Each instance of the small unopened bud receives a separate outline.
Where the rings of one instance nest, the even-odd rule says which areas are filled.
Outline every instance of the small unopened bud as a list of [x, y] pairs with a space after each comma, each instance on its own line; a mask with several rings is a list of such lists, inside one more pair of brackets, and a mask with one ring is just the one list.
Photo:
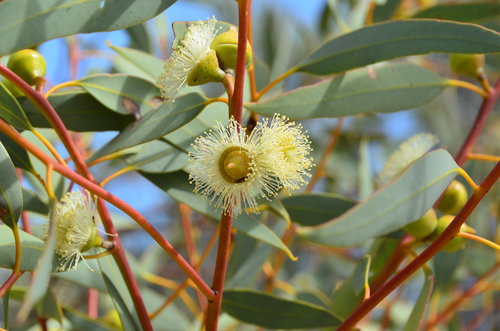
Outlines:
[[44, 77], [46, 72], [46, 64], [45, 60], [41, 54], [33, 50], [29, 49], [25, 49], [17, 52], [12, 55], [8, 60], [7, 67], [11, 70], [27, 83], [27, 84], [31, 86], [35, 85], [35, 79], [38, 77]]
[[484, 54], [450, 54], [449, 59], [451, 69], [456, 73], [460, 75], [470, 76], [477, 79], [480, 75], [484, 74], [484, 67], [483, 69], [485, 59]]
[[437, 207], [438, 210], [445, 214], [455, 214], [459, 212], [463, 208], [466, 203], [468, 199], [468, 194], [466, 189], [462, 183], [456, 180], [453, 180], [444, 193]]
[[190, 86], [196, 86], [201, 85], [212, 82], [221, 82], [224, 77], [225, 73], [219, 68], [219, 63], [216, 54], [215, 50], [210, 50], [205, 57], [199, 60], [195, 67], [192, 70], [187, 78], [187, 84]]
[[[238, 45], [238, 33], [235, 27], [231, 26], [226, 32], [222, 33], [215, 38], [212, 42], [210, 48], [215, 50], [217, 54], [219, 60], [219, 64], [221, 69], [228, 73], [233, 73], [236, 68], [237, 55]], [[252, 58], [252, 50], [251, 46], [249, 42], [247, 42], [246, 57], [246, 66], [250, 65]]]
[[428, 236], [433, 233], [436, 228], [438, 219], [436, 213], [434, 209], [430, 209], [423, 217], [418, 220], [411, 223], [402, 228], [404, 229], [402, 230], [416, 238], [424, 238]]
[[[432, 238], [435, 239], [441, 234], [442, 234], [452, 221], [454, 220], [455, 216], [451, 215], [444, 215], [438, 219], [437, 227], [436, 228], [432, 235]], [[450, 253], [455, 252], [463, 248], [467, 240], [466, 238], [462, 237], [455, 237], [448, 242], [442, 249], [444, 251]], [[460, 231], [472, 234], [474, 234], [475, 230], [464, 223], [461, 227]]]

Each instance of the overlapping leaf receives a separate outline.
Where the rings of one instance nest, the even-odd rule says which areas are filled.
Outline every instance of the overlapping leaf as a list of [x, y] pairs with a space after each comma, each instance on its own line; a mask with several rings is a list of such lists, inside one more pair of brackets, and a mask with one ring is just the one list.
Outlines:
[[0, 141], [0, 216], [0, 220], [9, 227], [13, 228], [15, 222], [17, 223], [22, 211], [23, 202], [22, 197], [22, 190], [16, 171], [8, 154]]

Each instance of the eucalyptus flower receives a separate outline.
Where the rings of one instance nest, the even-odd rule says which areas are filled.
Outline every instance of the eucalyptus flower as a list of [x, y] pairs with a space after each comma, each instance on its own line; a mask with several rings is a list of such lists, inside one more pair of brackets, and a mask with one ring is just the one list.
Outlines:
[[405, 170], [409, 165], [422, 156], [438, 143], [438, 139], [436, 135], [424, 132], [414, 135], [400, 145], [398, 149], [392, 154], [390, 156], [385, 163], [382, 170], [378, 173], [377, 183], [379, 187], [392, 180]]
[[[94, 201], [92, 201], [91, 195], [87, 190], [88, 196], [86, 196], [79, 191], [73, 191], [66, 194], [62, 200], [55, 205], [53, 221], [56, 223], [55, 253], [60, 256], [60, 262], [59, 271], [66, 271], [72, 268], [75, 269], [80, 260], [84, 260], [82, 253], [90, 249], [101, 245], [102, 240], [97, 233], [97, 229], [94, 222], [94, 217], [96, 210], [96, 206]], [[49, 235], [50, 213], [48, 219], [44, 227], [44, 232], [42, 239], [47, 241]]]
[[199, 21], [198, 23], [190, 25], [186, 34], [178, 47], [172, 53], [164, 67], [165, 71], [161, 74], [157, 83], [160, 87], [161, 91], [161, 95], [165, 102], [174, 102], [179, 91], [186, 83], [190, 86], [201, 85], [210, 82], [221, 82], [225, 74], [220, 68], [216, 53], [210, 46], [218, 31], [216, 28], [216, 18], [206, 21]]

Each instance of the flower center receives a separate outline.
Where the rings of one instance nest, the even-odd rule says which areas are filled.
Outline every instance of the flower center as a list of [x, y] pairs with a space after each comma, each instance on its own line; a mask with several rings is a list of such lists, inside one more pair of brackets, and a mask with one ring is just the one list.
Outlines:
[[221, 174], [225, 180], [231, 183], [239, 183], [245, 180], [251, 172], [251, 161], [247, 154], [247, 151], [239, 147], [232, 147], [225, 150], [222, 154], [219, 160], [219, 170]]
[[291, 164], [295, 165], [297, 161], [296, 152], [295, 153], [296, 147], [294, 146], [287, 146], [282, 148], [285, 155], [287, 162], [291, 163]]

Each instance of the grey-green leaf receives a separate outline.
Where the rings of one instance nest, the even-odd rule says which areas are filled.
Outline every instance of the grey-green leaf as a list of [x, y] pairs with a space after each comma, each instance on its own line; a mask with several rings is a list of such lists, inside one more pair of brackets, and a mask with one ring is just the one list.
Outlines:
[[0, 141], [4, 147], [7, 151], [15, 167], [17, 167], [29, 171], [34, 171], [34, 169], [28, 154], [26, 150], [20, 146], [2, 132], [0, 132]]
[[[31, 126], [23, 110], [16, 99], [7, 88], [7, 87], [0, 82], [0, 116], [7, 122], [13, 126], [20, 129], [25, 130], [30, 130]], [[1, 2], [0, 7], [1, 9]]]
[[378, 62], [406, 56], [426, 54], [434, 52], [441, 53], [465, 53], [469, 54], [482, 53], [500, 53], [500, 34], [493, 31], [474, 24], [468, 24], [426, 19], [410, 19], [376, 24], [342, 35], [328, 41], [313, 52], [292, 70], [300, 71], [316, 75], [330, 75], [343, 72]]
[[224, 290], [222, 305], [222, 310], [238, 320], [248, 323], [271, 329], [308, 329], [330, 327], [335, 327], [341, 325], [341, 320], [324, 308], [303, 301], [295, 300], [287, 300], [272, 294], [244, 289]]
[[378, 67], [352, 71], [329, 80], [318, 83], [310, 86], [302, 87], [268, 100], [256, 103], [245, 103], [245, 107], [259, 114], [271, 117], [276, 113], [283, 114], [293, 119], [315, 118], [322, 117], [340, 117], [370, 112], [393, 112], [412, 108], [425, 104], [441, 93], [443, 89], [450, 85], [450, 81], [423, 67], [407, 63], [399, 63]]
[[424, 285], [420, 294], [411, 313], [406, 325], [403, 331], [418, 331], [426, 308], [432, 293], [434, 278], [432, 271], [428, 267], [423, 271], [425, 271], [425, 280]]
[[22, 187], [23, 203], [23, 210], [35, 212], [43, 215], [47, 215], [49, 212], [49, 208], [40, 198], [37, 194], [27, 189], [23, 188]]
[[[56, 93], [49, 96], [48, 100], [58, 114], [68, 130], [80, 132], [95, 131], [121, 131], [136, 120], [133, 115], [123, 115], [111, 110], [98, 101], [89, 93], [77, 90], [72, 90], [66, 92]], [[18, 99], [26, 114], [29, 120], [34, 127], [51, 128], [47, 120], [33, 104], [25, 96]]]
[[288, 212], [292, 221], [303, 226], [315, 226], [329, 221], [332, 219], [340, 216], [354, 206], [356, 202], [349, 198], [340, 195], [329, 193], [317, 193], [309, 194], [305, 193], [291, 196], [282, 199], [282, 204], [284, 205]]
[[121, 74], [96, 74], [81, 79], [75, 82], [79, 86], [86, 90], [100, 102], [110, 109], [126, 115], [131, 114], [135, 116], [138, 120], [148, 112], [159, 106], [163, 105], [159, 90], [155, 85], [148, 81], [137, 77]]
[[35, 2], [28, 0], [9, 0], [0, 2], [0, 21], [3, 27], [0, 31], [0, 56], [21, 49], [38, 44], [44, 41], [64, 36], [80, 33], [88, 33], [100, 31], [109, 31], [122, 29], [148, 20], [161, 13], [173, 4], [176, 0], [104, 0], [77, 1], [73, 0], [54, 0]]
[[384, 186], [367, 199], [361, 202], [341, 216], [319, 226], [299, 229], [298, 233], [306, 240], [319, 244], [327, 246], [345, 247], [357, 245], [368, 239], [392, 232], [422, 217], [432, 206], [460, 170], [450, 154], [444, 150], [438, 150], [429, 153], [414, 162], [398, 177], [393, 181]]
[[151, 55], [147, 53], [137, 50], [129, 48], [107, 45], [112, 49], [117, 52], [117, 54], [130, 63], [139, 69], [144, 73], [150, 77], [151, 81], [156, 82], [160, 74], [160, 73], [164, 71], [164, 62], [158, 58]]
[[2, 143], [0, 141], [0, 216], [0, 220], [9, 227], [13, 228], [15, 222], [17, 223], [22, 211], [23, 202], [22, 197], [22, 189], [14, 166], [9, 156]]
[[132, 124], [111, 141], [96, 152], [90, 157], [89, 162], [98, 158], [118, 151], [133, 146], [156, 139], [173, 131], [181, 127], [192, 120], [205, 108], [207, 99], [199, 93], [192, 93], [178, 98], [172, 103], [164, 104], [157, 109], [148, 113], [139, 121]]
[[427, 18], [465, 22], [470, 22], [482, 20], [492, 19], [499, 16], [500, 10], [500, 5], [495, 3], [456, 3], [452, 4], [440, 5], [432, 7], [417, 13], [411, 18]]

